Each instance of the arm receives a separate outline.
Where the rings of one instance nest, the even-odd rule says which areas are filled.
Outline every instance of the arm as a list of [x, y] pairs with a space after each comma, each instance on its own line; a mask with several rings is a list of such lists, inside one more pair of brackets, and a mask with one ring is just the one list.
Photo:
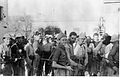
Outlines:
[[103, 44], [102, 45], [102, 40], [93, 50], [93, 52], [97, 53], [99, 51]]
[[85, 67], [88, 63], [88, 55], [86, 51], [85, 56]]
[[109, 59], [113, 61], [110, 61], [110, 63], [113, 67], [114, 66], [114, 62], [113, 64], [114, 59], [113, 56], [115, 55], [117, 48], [114, 44], [108, 56], [108, 60]]
[[25, 51], [26, 49], [26, 58], [25, 59], [28, 64], [32, 62], [31, 61], [29, 58], [29, 50], [30, 52], [29, 46], [26, 46]]
[[67, 68], [64, 66], [62, 66], [58, 64], [54, 61], [52, 63], [52, 67], [65, 69]]
[[71, 65], [75, 66], [79, 65], [77, 63], [73, 61], [70, 57], [69, 49], [67, 47], [66, 50], [67, 56], [71, 64]]

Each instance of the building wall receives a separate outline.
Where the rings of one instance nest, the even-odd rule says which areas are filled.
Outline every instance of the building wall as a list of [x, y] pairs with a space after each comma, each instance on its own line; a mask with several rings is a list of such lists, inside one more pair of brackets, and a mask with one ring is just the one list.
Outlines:
[[6, 17], [1, 21], [0, 22], [0, 44], [2, 42], [2, 38], [5, 33], [8, 33], [9, 29], [6, 29], [2, 26], [7, 26], [7, 23], [6, 25], [8, 18], [8, 9], [7, 0], [0, 0], [0, 6], [3, 6], [3, 12]]

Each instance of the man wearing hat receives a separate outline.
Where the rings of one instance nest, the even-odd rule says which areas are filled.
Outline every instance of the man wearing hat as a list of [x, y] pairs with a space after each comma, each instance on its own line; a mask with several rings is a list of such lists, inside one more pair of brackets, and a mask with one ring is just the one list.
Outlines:
[[70, 66], [70, 63], [68, 58], [67, 55], [65, 48], [64, 44], [65, 45], [67, 41], [67, 38], [65, 34], [61, 33], [57, 36], [57, 39], [59, 43], [56, 49], [55, 48], [55, 52], [52, 59], [53, 60], [52, 65], [53, 68], [54, 66], [54, 75], [57, 76], [69, 76], [69, 71], [73, 70], [72, 69]]
[[119, 76], [119, 36], [117, 35], [113, 35], [111, 38], [111, 42], [113, 45], [113, 46], [108, 56], [109, 62], [111, 67], [115, 72], [114, 71], [113, 75]]
[[[83, 64], [81, 65], [86, 66], [88, 62], [88, 55], [86, 49], [86, 45], [84, 43], [86, 37], [84, 36], [86, 36], [85, 33], [81, 33], [79, 36], [79, 38], [76, 46], [74, 50], [74, 54], [78, 57], [79, 57], [79, 64]], [[77, 69], [78, 73], [77, 77], [78, 76], [84, 76], [84, 71], [85, 73], [84, 69]]]
[[2, 68], [2, 72], [3, 76], [12, 76], [12, 71], [13, 73], [11, 63], [10, 64], [11, 57], [11, 52], [9, 44], [10, 44], [10, 35], [9, 34], [5, 34], [3, 37], [3, 42], [0, 46], [0, 56], [1, 54], [0, 59], [1, 62], [6, 62], [1, 65], [3, 65]]

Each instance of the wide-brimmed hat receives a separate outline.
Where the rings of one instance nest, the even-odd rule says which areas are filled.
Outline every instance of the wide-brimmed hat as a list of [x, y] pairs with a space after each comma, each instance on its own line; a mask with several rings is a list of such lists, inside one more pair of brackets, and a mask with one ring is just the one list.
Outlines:
[[119, 40], [119, 36], [116, 34], [112, 35], [112, 36], [110, 41], [113, 42], [118, 41]]
[[79, 35], [79, 38], [85, 38], [86, 37], [86, 33], [85, 32], [81, 32]]

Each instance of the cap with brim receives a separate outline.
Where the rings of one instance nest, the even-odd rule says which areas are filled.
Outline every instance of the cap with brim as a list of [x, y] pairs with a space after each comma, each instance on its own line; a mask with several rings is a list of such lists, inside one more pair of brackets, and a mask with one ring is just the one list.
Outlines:
[[57, 37], [58, 41], [59, 40], [64, 37], [68, 37], [63, 33], [59, 33]]
[[112, 36], [110, 41], [113, 42], [120, 40], [119, 39], [119, 38], [117, 34], [116, 34], [112, 35]]

